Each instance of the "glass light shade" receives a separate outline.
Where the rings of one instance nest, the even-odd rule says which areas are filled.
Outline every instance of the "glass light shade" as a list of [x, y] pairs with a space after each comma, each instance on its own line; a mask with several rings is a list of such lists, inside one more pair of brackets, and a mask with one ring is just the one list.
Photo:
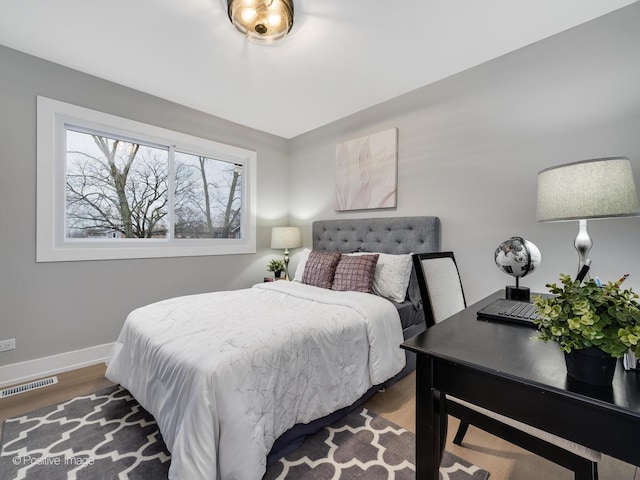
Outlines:
[[302, 246], [302, 239], [299, 227], [272, 227], [271, 246], [272, 249], [282, 249], [297, 248]]
[[611, 157], [577, 162], [550, 168], [538, 173], [537, 208], [537, 219], [540, 222], [561, 221], [633, 216], [640, 214], [640, 209], [630, 162], [627, 157]]
[[251, 40], [263, 43], [271, 43], [283, 38], [291, 29], [293, 25], [293, 0], [228, 0], [228, 14], [231, 21], [237, 30]]

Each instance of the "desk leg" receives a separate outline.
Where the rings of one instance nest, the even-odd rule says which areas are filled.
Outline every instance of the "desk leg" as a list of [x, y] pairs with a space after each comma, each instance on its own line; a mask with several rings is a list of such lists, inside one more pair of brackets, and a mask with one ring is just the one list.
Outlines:
[[433, 359], [417, 354], [416, 381], [416, 480], [439, 480], [439, 468], [446, 438], [447, 420], [444, 408], [446, 403], [440, 400], [439, 392], [435, 390], [433, 380]]

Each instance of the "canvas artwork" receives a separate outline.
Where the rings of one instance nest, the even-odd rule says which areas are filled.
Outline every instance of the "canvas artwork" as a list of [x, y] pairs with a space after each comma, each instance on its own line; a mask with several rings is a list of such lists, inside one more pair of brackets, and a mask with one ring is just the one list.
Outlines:
[[398, 131], [396, 127], [388, 130], [338, 144], [336, 150], [336, 176], [335, 211], [389, 208], [396, 207], [397, 191], [397, 145]]

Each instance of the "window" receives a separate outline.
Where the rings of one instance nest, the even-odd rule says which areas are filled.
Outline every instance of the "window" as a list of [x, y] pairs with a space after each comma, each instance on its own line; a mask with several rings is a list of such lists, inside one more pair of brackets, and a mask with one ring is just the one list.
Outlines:
[[38, 96], [38, 145], [37, 262], [55, 261], [255, 253], [255, 152], [249, 151], [45, 98]]

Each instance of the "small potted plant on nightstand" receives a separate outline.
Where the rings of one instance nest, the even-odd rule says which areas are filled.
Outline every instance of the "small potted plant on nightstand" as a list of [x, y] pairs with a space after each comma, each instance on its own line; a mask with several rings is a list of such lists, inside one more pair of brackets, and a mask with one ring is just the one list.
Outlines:
[[538, 340], [558, 342], [565, 355], [568, 375], [583, 382], [599, 385], [611, 385], [617, 358], [622, 357], [630, 349], [640, 355], [640, 305], [637, 300], [639, 296], [631, 290], [623, 290], [619, 287], [622, 281], [610, 282], [601, 287], [592, 280], [583, 283], [572, 280], [569, 275], [561, 274], [560, 279], [562, 286], [546, 284], [553, 296], [536, 298], [535, 302], [539, 317], [534, 321], [539, 331]]
[[278, 259], [274, 259], [269, 262], [268, 266], [267, 271], [273, 272], [275, 278], [279, 278], [281, 277], [281, 273], [285, 271], [285, 265], [283, 261]]

